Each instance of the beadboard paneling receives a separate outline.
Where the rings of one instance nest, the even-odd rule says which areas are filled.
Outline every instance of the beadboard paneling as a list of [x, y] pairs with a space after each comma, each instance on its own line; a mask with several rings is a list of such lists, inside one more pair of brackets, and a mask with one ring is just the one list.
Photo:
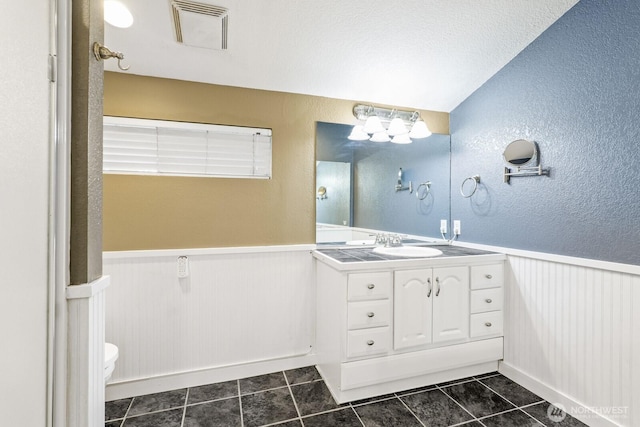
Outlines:
[[[525, 257], [510, 255], [505, 302], [505, 356], [504, 363], [550, 388], [587, 407], [605, 411], [609, 408], [627, 408], [625, 416], [609, 417], [615, 424], [623, 426], [640, 425], [640, 349], [640, 316], [633, 312], [640, 313], [640, 276], [632, 274]], [[593, 425], [601, 425], [600, 421], [591, 418]]]
[[107, 292], [106, 327], [106, 340], [119, 346], [120, 354], [112, 379], [113, 383], [226, 366], [294, 356], [309, 353], [313, 342], [313, 321], [315, 314], [315, 286], [312, 257], [308, 249], [295, 248], [290, 251], [253, 251], [245, 253], [222, 253], [218, 250], [211, 253], [201, 250], [189, 256], [190, 276], [185, 279], [177, 279], [177, 254], [158, 251], [146, 251], [135, 255], [111, 253], [103, 259], [105, 272], [111, 276], [111, 286]]
[[104, 416], [105, 388], [104, 376], [105, 310], [105, 295], [110, 282], [109, 276], [104, 276], [88, 284], [70, 286], [66, 288], [68, 323], [67, 352], [68, 356], [69, 374], [67, 381], [67, 417], [65, 426], [72, 427], [99, 427], [104, 425]]

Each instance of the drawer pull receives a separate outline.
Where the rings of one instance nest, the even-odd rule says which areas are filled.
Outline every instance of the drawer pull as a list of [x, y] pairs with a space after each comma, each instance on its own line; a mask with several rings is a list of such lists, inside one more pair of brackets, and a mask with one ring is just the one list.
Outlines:
[[492, 323], [490, 322], [486, 322], [485, 325], [487, 327], [491, 327], [492, 325]]
[[367, 317], [372, 318], [374, 317], [374, 312], [368, 312], [367, 315]]
[[429, 277], [427, 280], [428, 285], [428, 289], [427, 298], [431, 298], [430, 297], [432, 293], [432, 285], [431, 280]]
[[375, 342], [373, 340], [369, 340], [365, 343], [369, 346], [373, 346]]
[[367, 288], [371, 290], [375, 288], [375, 285], [372, 283], [371, 283], [367, 285]]
[[488, 298], [484, 301], [489, 304], [493, 303], [492, 302], [492, 299]]
[[436, 280], [437, 289], [435, 295], [437, 297], [439, 296], [441, 288], [440, 286], [440, 282], [439, 277], [436, 277], [435, 282]]
[[487, 274], [484, 276], [488, 279], [492, 279], [492, 275], [491, 274]]

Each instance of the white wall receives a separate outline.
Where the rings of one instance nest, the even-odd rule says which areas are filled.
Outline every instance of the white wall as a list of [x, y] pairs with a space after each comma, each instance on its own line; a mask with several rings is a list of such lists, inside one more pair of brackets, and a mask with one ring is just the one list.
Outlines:
[[[505, 352], [501, 372], [531, 389], [549, 401], [563, 404], [568, 412], [592, 426], [618, 425], [628, 427], [640, 425], [640, 318], [637, 314], [640, 310], [640, 267], [635, 266], [505, 249], [509, 253], [505, 301]], [[596, 414], [586, 412], [583, 407], [591, 408]]]
[[[164, 388], [178, 388], [178, 384], [168, 379], [181, 377], [189, 386], [218, 381], [226, 374], [238, 377], [254, 375], [262, 369], [281, 370], [266, 362], [289, 359], [311, 364], [308, 358], [314, 344], [315, 296], [315, 278], [311, 244], [272, 247], [110, 252], [104, 254], [104, 274], [111, 276], [111, 285], [106, 291], [106, 340], [118, 346], [120, 354], [107, 393], [107, 400], [140, 391], [155, 392], [157, 383]], [[189, 255], [189, 278], [177, 278], [177, 258], [181, 255]], [[187, 374], [199, 372], [197, 376]]]
[[3, 2], [0, 18], [0, 51], [3, 57], [0, 70], [0, 284], [2, 291], [0, 299], [0, 340], [2, 347], [0, 358], [0, 411], [3, 426], [44, 426], [46, 421], [47, 325], [47, 245], [49, 112], [48, 56], [49, 52], [49, 0], [25, 0], [18, 2]]

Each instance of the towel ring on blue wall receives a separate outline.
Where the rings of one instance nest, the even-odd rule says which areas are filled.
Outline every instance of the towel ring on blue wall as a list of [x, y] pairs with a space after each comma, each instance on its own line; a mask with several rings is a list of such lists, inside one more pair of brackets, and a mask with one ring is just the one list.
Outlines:
[[[424, 200], [429, 194], [430, 193], [431, 181], [427, 181], [423, 183], [422, 183], [417, 187], [416, 192], [416, 196], [418, 200]], [[424, 187], [424, 190], [422, 196], [420, 196], [420, 191], [421, 187]]]
[[[464, 179], [461, 185], [460, 190], [461, 195], [465, 198], [469, 198], [474, 195], [477, 190], [478, 186], [480, 182], [480, 176], [478, 175], [474, 175], [474, 176]], [[469, 194], [465, 194], [464, 190], [464, 186], [467, 181], [470, 181], [468, 180], [472, 180], [474, 185], [472, 190]]]

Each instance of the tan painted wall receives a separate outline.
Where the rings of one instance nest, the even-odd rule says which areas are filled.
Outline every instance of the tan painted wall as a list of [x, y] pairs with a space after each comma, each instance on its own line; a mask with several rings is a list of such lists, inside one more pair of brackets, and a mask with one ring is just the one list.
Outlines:
[[[104, 175], [103, 231], [104, 251], [298, 244], [315, 243], [315, 123], [319, 121], [352, 124], [355, 120], [351, 111], [355, 102], [311, 96], [213, 85], [116, 73], [105, 73], [104, 90], [104, 115], [269, 128], [273, 129], [273, 176], [272, 180]], [[419, 111], [432, 131], [438, 133], [449, 133], [449, 113]]]

